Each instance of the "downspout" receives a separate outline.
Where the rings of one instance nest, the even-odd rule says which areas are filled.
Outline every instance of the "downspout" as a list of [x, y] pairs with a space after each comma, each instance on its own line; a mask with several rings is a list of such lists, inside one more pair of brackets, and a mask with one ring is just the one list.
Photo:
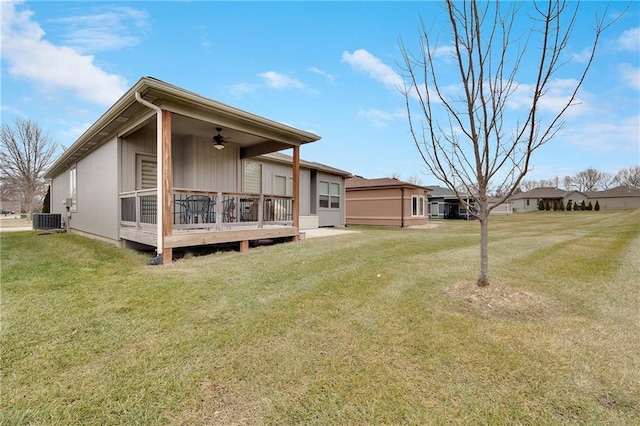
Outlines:
[[143, 99], [139, 93], [140, 92], [135, 92], [135, 97], [137, 101], [151, 109], [156, 110], [157, 122], [157, 151], [156, 155], [157, 167], [157, 241], [157, 255], [161, 255], [163, 250], [163, 225], [162, 206], [164, 206], [162, 182], [163, 172], [163, 159], [162, 150], [163, 146], [162, 133], [163, 125], [161, 108]]
[[404, 218], [405, 214], [404, 199], [404, 187], [401, 187], [401, 228], [404, 228]]

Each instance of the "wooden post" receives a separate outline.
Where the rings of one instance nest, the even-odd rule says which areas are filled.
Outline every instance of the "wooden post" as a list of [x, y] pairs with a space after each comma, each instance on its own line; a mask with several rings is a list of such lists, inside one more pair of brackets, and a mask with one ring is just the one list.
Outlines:
[[162, 132], [162, 152], [157, 155], [162, 155], [163, 165], [162, 176], [162, 188], [163, 194], [162, 217], [163, 221], [162, 226], [163, 236], [162, 240], [163, 248], [163, 264], [172, 263], [172, 248], [165, 247], [165, 237], [172, 235], [173, 229], [172, 206], [173, 202], [172, 197], [172, 164], [171, 111], [162, 110], [162, 116], [163, 128], [157, 130]]
[[241, 241], [240, 242], [240, 252], [244, 253], [249, 251], [249, 241], [247, 240], [243, 240]]
[[[293, 222], [293, 227], [299, 228], [299, 215], [300, 193], [300, 180], [299, 176], [300, 172], [300, 146], [293, 146], [293, 196], [294, 196], [292, 208]], [[294, 240], [297, 240], [297, 237], [294, 237]]]

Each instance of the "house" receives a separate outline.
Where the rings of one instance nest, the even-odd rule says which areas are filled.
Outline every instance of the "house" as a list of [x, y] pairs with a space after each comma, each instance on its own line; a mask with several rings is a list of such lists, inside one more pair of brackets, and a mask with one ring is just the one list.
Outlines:
[[[460, 201], [453, 190], [438, 186], [429, 186], [429, 203], [428, 214], [431, 219], [468, 219], [473, 218], [464, 205], [460, 205]], [[467, 202], [472, 204], [474, 200], [472, 196], [463, 194], [463, 197]]]
[[[299, 226], [300, 230], [322, 227], [329, 227], [344, 226], [346, 222], [346, 179], [351, 176], [351, 173], [319, 163], [307, 161], [300, 159], [300, 221]], [[293, 157], [280, 152], [275, 152], [258, 156], [251, 160], [245, 160], [254, 164], [247, 167], [251, 169], [261, 169], [260, 178], [263, 183], [256, 186], [261, 187], [263, 193], [292, 196], [293, 186], [292, 168]]]
[[394, 178], [384, 178], [368, 179], [358, 176], [346, 179], [346, 195], [347, 199], [346, 220], [347, 225], [377, 225], [403, 227], [423, 225], [429, 221], [426, 212], [427, 188], [398, 180]]
[[[438, 186], [429, 186], [429, 217], [432, 219], [463, 219], [468, 220], [475, 217], [468, 211], [464, 205], [461, 205], [460, 200], [453, 190]], [[510, 201], [504, 201], [491, 210], [490, 215], [508, 215], [512, 214], [512, 206]], [[476, 202], [473, 195], [461, 194], [463, 198], [468, 203], [472, 205]], [[488, 197], [488, 203], [495, 203], [499, 202], [498, 197]]]
[[570, 200], [572, 205], [576, 204], [580, 205], [584, 201], [588, 203], [588, 198], [586, 194], [578, 191], [568, 191], [550, 187], [534, 188], [529, 191], [519, 193], [512, 196], [511, 200], [513, 211], [518, 212], [537, 211], [541, 200], [545, 205], [548, 201], [551, 205], [555, 202], [562, 201], [565, 207]]
[[[339, 223], [344, 214], [344, 179], [348, 173], [300, 160], [300, 146], [320, 140], [319, 136], [232, 107], [151, 77], [143, 77], [133, 86], [57, 159], [45, 176], [51, 181], [51, 212], [62, 214], [69, 231], [123, 245], [153, 247], [158, 255], [156, 259], [165, 263], [172, 260], [173, 249], [190, 246], [237, 242], [242, 250], [248, 249], [250, 241], [275, 238], [297, 240], [302, 227]], [[292, 150], [292, 156], [285, 158], [273, 154], [285, 150]]]
[[640, 188], [638, 188], [627, 186], [620, 186], [608, 190], [588, 192], [586, 194], [590, 202], [595, 206], [596, 202], [597, 202], [601, 210], [614, 209], [640, 209]]

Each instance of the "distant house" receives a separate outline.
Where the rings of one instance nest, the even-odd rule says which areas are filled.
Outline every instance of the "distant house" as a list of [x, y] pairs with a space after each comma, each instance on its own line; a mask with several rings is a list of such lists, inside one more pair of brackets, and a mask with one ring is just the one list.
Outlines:
[[426, 206], [428, 189], [419, 185], [406, 182], [393, 178], [384, 178], [368, 179], [358, 176], [347, 178], [346, 183], [347, 205], [346, 221], [347, 225], [375, 225], [405, 227], [423, 225], [428, 222]]
[[597, 201], [601, 210], [614, 209], [640, 209], [640, 188], [636, 188], [627, 186], [620, 186], [609, 190], [588, 192], [586, 194], [589, 200], [594, 206]]
[[512, 204], [513, 212], [525, 212], [538, 210], [540, 200], [546, 205], [547, 202], [552, 203], [562, 201], [565, 207], [570, 200], [572, 205], [576, 204], [580, 205], [584, 201], [588, 203], [588, 198], [586, 194], [578, 191], [568, 191], [550, 187], [534, 188], [529, 191], [519, 193], [512, 196], [510, 200]]
[[[242, 250], [248, 249], [250, 241], [273, 238], [297, 240], [301, 228], [344, 223], [345, 194], [344, 179], [349, 173], [300, 159], [300, 146], [320, 140], [319, 136], [238, 109], [150, 77], [143, 77], [133, 86], [57, 159], [45, 176], [51, 180], [51, 213], [61, 213], [70, 231], [123, 245], [140, 245], [155, 248], [163, 262], [171, 262], [173, 249], [190, 246], [237, 242]], [[292, 157], [276, 154], [287, 149], [292, 150]]]
[[[460, 201], [454, 192], [448, 188], [437, 186], [428, 186], [429, 192], [428, 200], [429, 204], [428, 211], [429, 218], [434, 219], [463, 219], [467, 220], [473, 218], [467, 210], [464, 205], [460, 205]], [[473, 204], [474, 200], [472, 196], [469, 195], [463, 196], [466, 201]]]

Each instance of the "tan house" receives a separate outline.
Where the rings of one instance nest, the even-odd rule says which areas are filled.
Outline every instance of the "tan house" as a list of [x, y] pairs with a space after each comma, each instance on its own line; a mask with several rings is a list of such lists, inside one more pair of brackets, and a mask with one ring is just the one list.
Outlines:
[[582, 201], [589, 202], [587, 195], [578, 191], [568, 191], [550, 187], [534, 188], [529, 191], [519, 193], [512, 196], [510, 200], [512, 205], [512, 209], [514, 213], [533, 211], [537, 211], [540, 201], [551, 203], [561, 201], [565, 207], [570, 200], [572, 205], [576, 204], [580, 205]]
[[346, 179], [346, 195], [347, 199], [346, 220], [347, 225], [375, 225], [405, 227], [423, 225], [428, 222], [427, 211], [427, 188], [392, 178], [367, 179], [357, 176]]
[[597, 201], [601, 210], [616, 209], [640, 209], [640, 188], [636, 188], [627, 186], [620, 186], [609, 190], [588, 192], [586, 194], [594, 207]]
[[[249, 241], [269, 238], [298, 239], [302, 222], [314, 227], [312, 216], [323, 213], [340, 215], [344, 205], [344, 175], [333, 176], [326, 168], [303, 167], [300, 158], [300, 146], [320, 140], [319, 136], [232, 107], [150, 77], [143, 77], [111, 107], [53, 164], [46, 176], [51, 182], [51, 212], [61, 214], [70, 231], [124, 245], [139, 244], [156, 248], [157, 261], [170, 262], [175, 248], [199, 245], [238, 242], [242, 251], [249, 247]], [[278, 159], [260, 156], [288, 149], [293, 152], [285, 167], [276, 167]], [[302, 196], [300, 187], [303, 183], [308, 186]]]

